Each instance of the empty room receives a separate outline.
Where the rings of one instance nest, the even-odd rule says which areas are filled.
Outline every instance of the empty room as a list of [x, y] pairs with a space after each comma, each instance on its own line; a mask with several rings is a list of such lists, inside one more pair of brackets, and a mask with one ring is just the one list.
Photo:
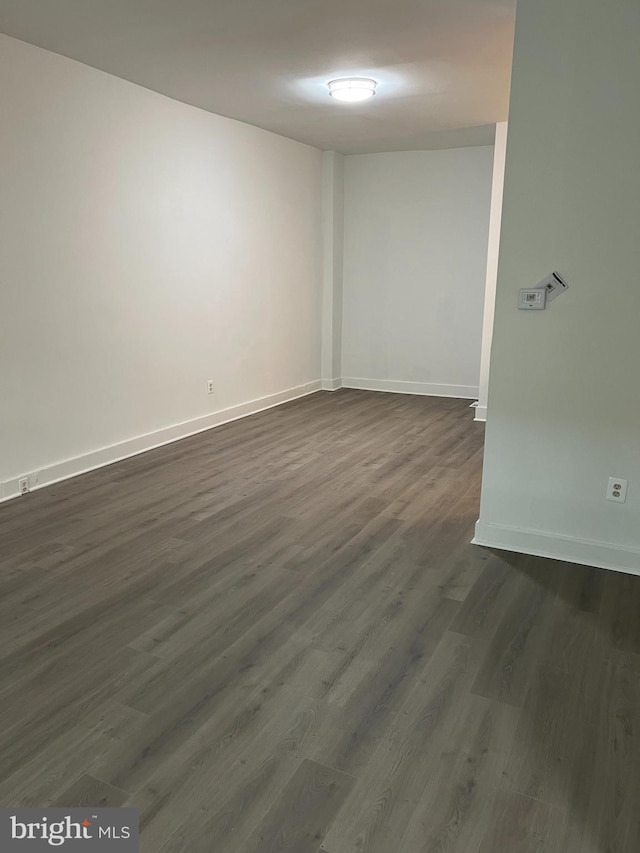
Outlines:
[[638, 853], [640, 846], [640, 340], [639, 6], [636, 0], [515, 0], [235, 0], [0, 0], [0, 849], [183, 853]]

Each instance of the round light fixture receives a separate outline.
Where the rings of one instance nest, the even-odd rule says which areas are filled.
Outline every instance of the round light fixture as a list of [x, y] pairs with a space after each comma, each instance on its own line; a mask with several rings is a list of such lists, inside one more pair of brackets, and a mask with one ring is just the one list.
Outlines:
[[366, 100], [372, 97], [375, 93], [377, 84], [375, 80], [368, 78], [343, 78], [333, 80], [328, 83], [329, 93], [334, 99], [345, 102], [358, 102]]

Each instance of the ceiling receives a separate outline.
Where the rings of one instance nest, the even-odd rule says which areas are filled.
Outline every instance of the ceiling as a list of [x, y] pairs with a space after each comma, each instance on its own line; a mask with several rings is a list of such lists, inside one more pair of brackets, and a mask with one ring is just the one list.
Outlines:
[[[514, 0], [287, 0], [0, 0], [0, 31], [198, 107], [246, 122], [323, 149], [354, 153], [481, 145], [493, 142], [493, 124], [507, 118], [515, 8]], [[363, 104], [340, 104], [327, 96], [326, 81], [346, 75], [369, 76], [379, 81], [376, 97]]]

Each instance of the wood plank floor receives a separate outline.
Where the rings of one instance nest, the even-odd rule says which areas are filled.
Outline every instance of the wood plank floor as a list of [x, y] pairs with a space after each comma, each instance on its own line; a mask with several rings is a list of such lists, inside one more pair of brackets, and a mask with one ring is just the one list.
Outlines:
[[0, 507], [0, 805], [132, 805], [140, 808], [142, 853], [608, 853], [638, 853], [640, 843], [640, 578], [476, 548], [468, 544], [478, 512], [483, 433], [464, 401], [343, 390], [314, 395], [6, 503]]

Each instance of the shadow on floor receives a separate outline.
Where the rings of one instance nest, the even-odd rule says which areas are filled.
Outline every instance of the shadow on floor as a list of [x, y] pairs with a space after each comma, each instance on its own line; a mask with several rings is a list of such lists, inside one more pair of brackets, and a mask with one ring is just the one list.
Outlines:
[[[513, 750], [504, 773], [504, 799], [498, 798], [496, 821], [515, 824], [528, 823], [529, 841], [515, 850], [561, 851], [565, 853], [633, 853], [640, 849], [640, 819], [637, 812], [640, 793], [640, 577], [545, 559], [500, 553], [500, 559], [517, 577], [513, 601], [519, 596], [523, 604], [514, 608], [521, 618], [520, 630], [514, 630], [508, 639], [512, 651], [499, 649], [505, 668], [499, 675], [509, 684], [514, 702], [519, 700], [518, 684], [528, 682], [522, 694], [522, 712]], [[497, 630], [493, 643], [505, 640]]]

